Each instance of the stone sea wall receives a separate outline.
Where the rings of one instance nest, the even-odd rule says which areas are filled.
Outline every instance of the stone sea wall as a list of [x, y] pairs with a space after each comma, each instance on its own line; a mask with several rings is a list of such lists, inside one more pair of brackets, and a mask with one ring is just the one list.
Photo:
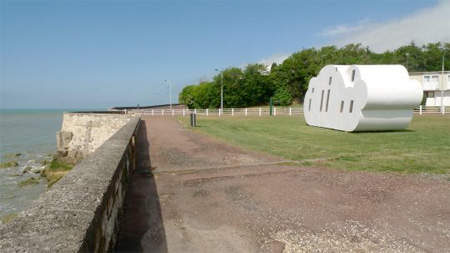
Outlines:
[[109, 138], [128, 122], [132, 116], [123, 114], [103, 113], [89, 113], [82, 112], [78, 113], [65, 113], [63, 116], [63, 121], [61, 131], [57, 132], [57, 144], [59, 156], [59, 159], [65, 163], [76, 164], [91, 154]]
[[21, 213], [13, 220], [5, 225], [0, 226], [0, 252], [105, 252], [113, 250], [118, 230], [118, 221], [128, 186], [129, 176], [135, 167], [136, 151], [136, 140], [135, 135], [139, 128], [140, 117], [134, 117], [107, 140], [93, 153], [76, 166], [64, 177], [49, 190], [40, 196], [28, 209]]

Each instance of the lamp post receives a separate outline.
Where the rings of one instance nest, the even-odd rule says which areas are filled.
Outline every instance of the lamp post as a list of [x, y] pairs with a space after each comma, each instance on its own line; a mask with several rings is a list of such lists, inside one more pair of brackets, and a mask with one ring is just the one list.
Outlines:
[[445, 50], [442, 57], [442, 70], [441, 81], [442, 79], [441, 84], [441, 112], [444, 113], [444, 71], [445, 55]]
[[[220, 72], [221, 78], [221, 99], [220, 108], [223, 113], [223, 76], [222, 72]], [[218, 68], [217, 70], [216, 68], [215, 71], [219, 72]]]
[[172, 82], [169, 80], [164, 80], [164, 81], [169, 83], [169, 101], [170, 109], [172, 109], [172, 95], [171, 97]]
[[406, 67], [409, 73], [409, 53], [404, 54], [406, 55], [406, 63], [407, 67]]

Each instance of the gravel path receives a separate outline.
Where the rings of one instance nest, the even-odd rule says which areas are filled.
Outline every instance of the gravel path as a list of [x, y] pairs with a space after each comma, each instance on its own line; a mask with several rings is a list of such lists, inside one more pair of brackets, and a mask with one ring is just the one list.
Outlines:
[[450, 181], [444, 177], [423, 175], [399, 175], [391, 173], [351, 172], [321, 168], [308, 168], [291, 165], [283, 165], [282, 159], [242, 150], [185, 129], [175, 119], [168, 117], [146, 117], [145, 128], [139, 139], [142, 143], [150, 142], [149, 150], [151, 161], [140, 161], [143, 172], [133, 175], [132, 188], [126, 202], [125, 218], [121, 225], [117, 251], [194, 252], [450, 252]]

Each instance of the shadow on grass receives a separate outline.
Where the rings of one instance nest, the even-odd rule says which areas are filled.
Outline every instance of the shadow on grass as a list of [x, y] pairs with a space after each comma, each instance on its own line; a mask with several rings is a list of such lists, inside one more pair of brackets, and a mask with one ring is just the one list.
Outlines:
[[115, 252], [168, 252], [166, 237], [156, 183], [151, 168], [149, 141], [147, 138], [147, 128], [144, 120], [142, 121], [140, 127], [137, 138], [137, 158], [136, 169], [131, 176], [131, 179], [124, 205], [124, 213], [120, 223], [119, 232]]

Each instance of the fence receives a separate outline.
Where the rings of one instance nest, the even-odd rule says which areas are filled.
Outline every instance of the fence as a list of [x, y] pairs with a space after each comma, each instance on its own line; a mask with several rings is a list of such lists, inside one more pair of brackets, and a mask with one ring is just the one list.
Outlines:
[[[259, 108], [224, 108], [223, 111], [220, 109], [152, 109], [127, 110], [126, 113], [154, 116], [184, 116], [188, 115], [192, 113], [196, 114], [200, 116], [270, 116], [270, 109], [267, 107], [261, 107]], [[303, 107], [273, 107], [272, 116], [290, 116], [303, 115]], [[418, 108], [414, 109], [414, 113], [422, 115], [423, 114], [442, 114], [442, 115], [450, 113], [450, 108], [442, 107], [429, 107], [419, 106]]]
[[[270, 108], [266, 107], [259, 108], [224, 108], [223, 110], [219, 109], [150, 109], [130, 110], [126, 112], [135, 114], [155, 116], [184, 116], [188, 115], [192, 113], [196, 114], [200, 116], [270, 116]], [[299, 107], [273, 107], [272, 116], [288, 116], [303, 115], [303, 108]]]

